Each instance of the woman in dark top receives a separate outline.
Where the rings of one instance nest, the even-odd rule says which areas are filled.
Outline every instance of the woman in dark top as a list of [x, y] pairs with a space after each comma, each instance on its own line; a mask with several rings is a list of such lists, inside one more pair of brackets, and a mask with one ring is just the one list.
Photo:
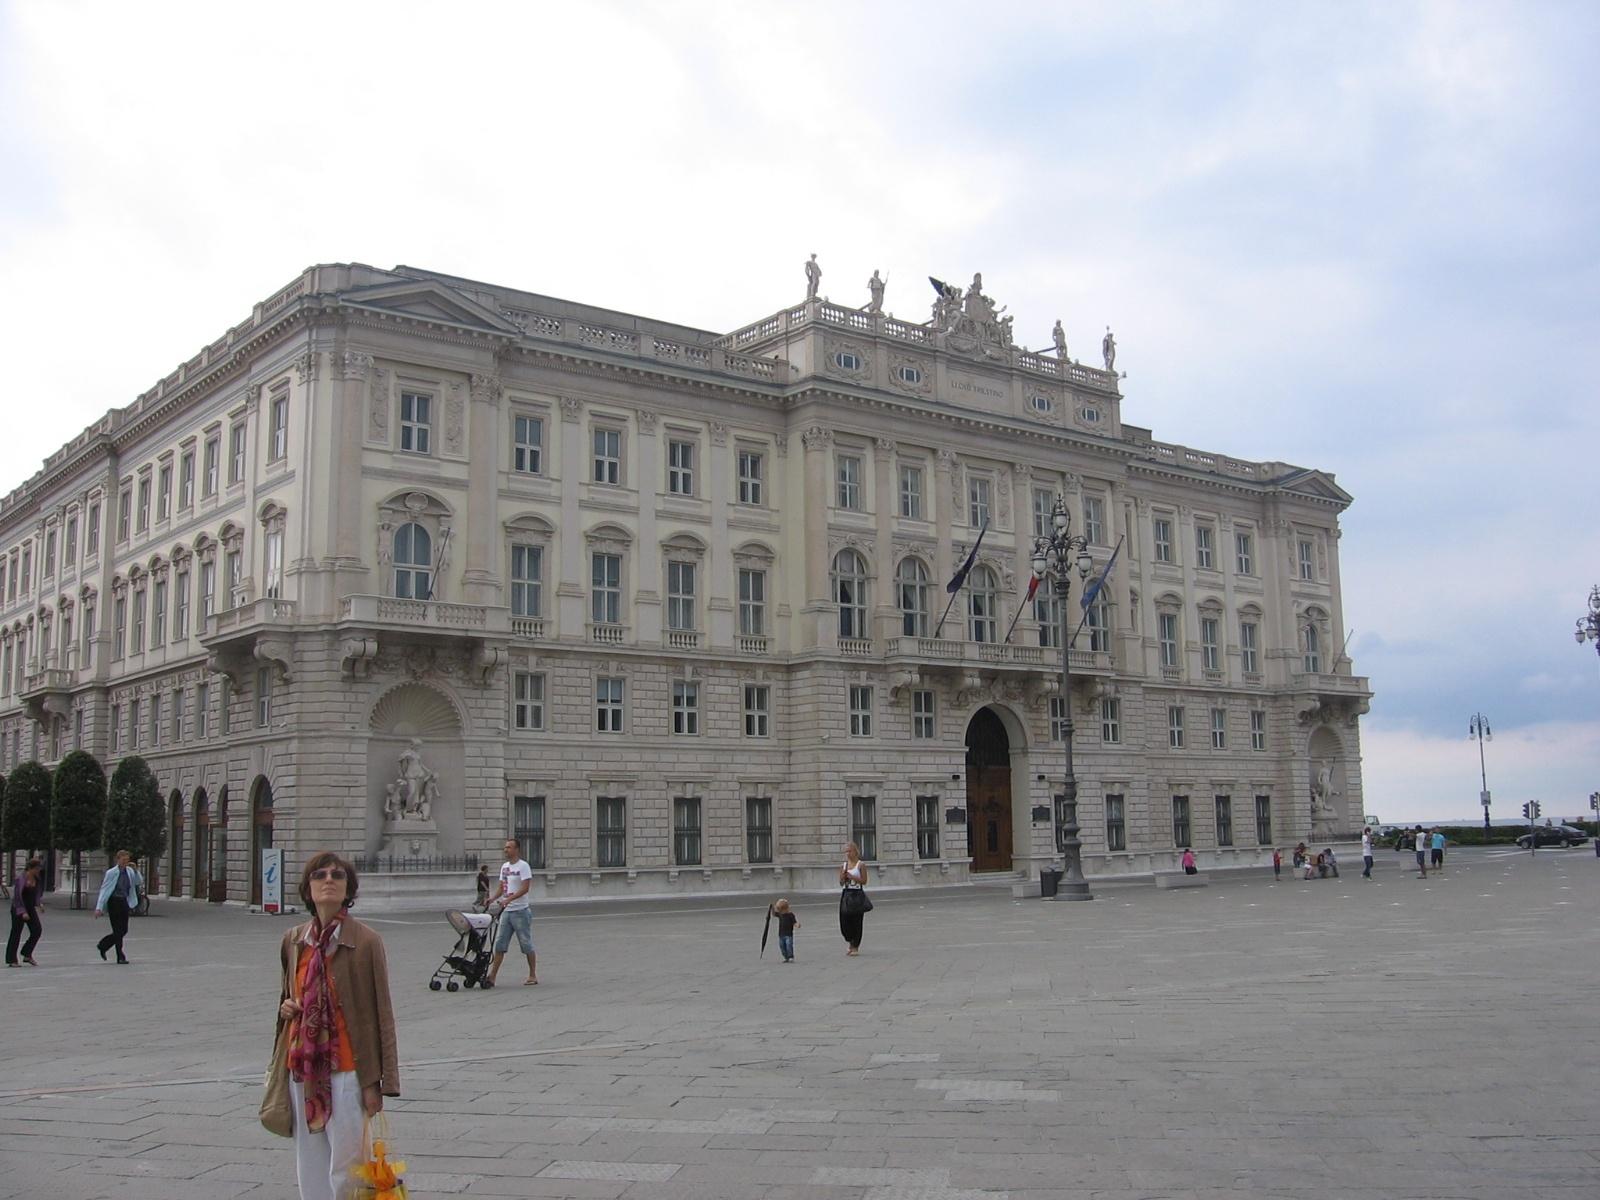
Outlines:
[[18, 950], [24, 925], [29, 931], [29, 937], [21, 946], [21, 961], [31, 966], [37, 965], [32, 955], [42, 935], [42, 924], [37, 911], [41, 890], [41, 859], [29, 858], [23, 872], [13, 880], [11, 908], [12, 922], [6, 949], [6, 964], [10, 967], [19, 967]]

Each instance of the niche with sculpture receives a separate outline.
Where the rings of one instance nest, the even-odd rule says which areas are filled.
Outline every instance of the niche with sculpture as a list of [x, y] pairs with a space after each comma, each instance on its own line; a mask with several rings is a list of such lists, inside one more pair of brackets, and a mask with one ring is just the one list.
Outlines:
[[454, 705], [442, 692], [421, 683], [403, 684], [384, 694], [373, 708], [369, 724], [368, 763], [367, 843], [371, 851], [385, 855], [428, 857], [462, 854], [462, 833], [464, 765], [461, 744], [461, 724]]

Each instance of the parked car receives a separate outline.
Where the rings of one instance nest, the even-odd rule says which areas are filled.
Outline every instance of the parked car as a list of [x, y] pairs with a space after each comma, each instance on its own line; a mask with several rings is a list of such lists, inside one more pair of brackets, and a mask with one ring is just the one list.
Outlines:
[[1565, 847], [1581, 845], [1588, 841], [1588, 834], [1582, 830], [1563, 824], [1536, 827], [1532, 834], [1524, 834], [1517, 839], [1517, 846], [1529, 849], [1531, 841], [1538, 846], [1554, 846]]

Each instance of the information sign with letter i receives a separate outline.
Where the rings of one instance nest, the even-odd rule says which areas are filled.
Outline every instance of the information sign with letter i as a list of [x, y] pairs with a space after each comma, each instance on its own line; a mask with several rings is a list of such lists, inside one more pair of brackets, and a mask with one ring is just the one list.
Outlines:
[[280, 847], [261, 850], [262, 894], [262, 912], [276, 914], [282, 912], [283, 892], [282, 872], [283, 868], [283, 851]]

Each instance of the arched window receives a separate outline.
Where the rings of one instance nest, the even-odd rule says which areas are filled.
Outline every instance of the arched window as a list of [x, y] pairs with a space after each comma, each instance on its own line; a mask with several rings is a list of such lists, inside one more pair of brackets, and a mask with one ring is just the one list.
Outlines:
[[899, 608], [902, 614], [903, 632], [904, 636], [929, 637], [929, 578], [927, 569], [921, 561], [915, 558], [906, 558], [900, 563], [897, 574]]
[[432, 599], [432, 562], [431, 537], [425, 528], [414, 522], [399, 526], [393, 538], [394, 594], [397, 598], [424, 600]]
[[838, 637], [859, 639], [868, 637], [868, 579], [865, 561], [859, 553], [849, 548], [839, 552], [834, 561], [834, 599], [838, 607], [839, 618]]
[[1321, 671], [1320, 646], [1320, 638], [1318, 629], [1314, 623], [1308, 622], [1304, 630], [1304, 672], [1317, 675]]
[[971, 641], [980, 642], [993, 642], [997, 640], [997, 613], [999, 590], [994, 571], [986, 566], [979, 566], [971, 573], [968, 596], [968, 609]]

